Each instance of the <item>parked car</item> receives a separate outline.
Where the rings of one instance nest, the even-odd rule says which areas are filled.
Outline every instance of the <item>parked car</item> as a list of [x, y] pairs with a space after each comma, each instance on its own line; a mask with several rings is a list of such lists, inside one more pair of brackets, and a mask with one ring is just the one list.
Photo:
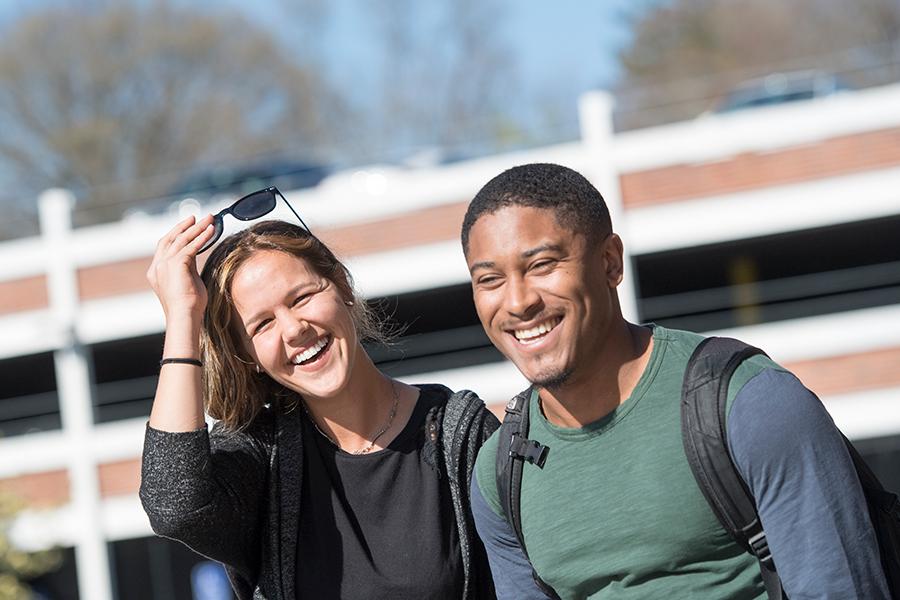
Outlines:
[[835, 74], [819, 70], [805, 70], [792, 72], [774, 73], [744, 82], [732, 89], [716, 106], [712, 112], [722, 113], [769, 105], [779, 104], [828, 96], [851, 88]]
[[174, 198], [191, 197], [201, 202], [220, 195], [240, 196], [268, 186], [276, 186], [284, 192], [291, 190], [313, 187], [328, 175], [329, 169], [322, 165], [313, 163], [280, 160], [276, 161], [263, 161], [234, 166], [212, 167], [197, 171], [187, 176], [172, 187], [168, 196]]

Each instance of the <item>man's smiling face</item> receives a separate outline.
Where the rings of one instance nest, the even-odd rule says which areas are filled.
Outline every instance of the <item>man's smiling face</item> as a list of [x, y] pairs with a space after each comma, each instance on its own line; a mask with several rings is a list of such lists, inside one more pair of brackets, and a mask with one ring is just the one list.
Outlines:
[[493, 344], [512, 361], [528, 380], [540, 386], [553, 389], [591, 376], [616, 310], [615, 288], [621, 280], [621, 248], [615, 235], [590, 244], [587, 236], [560, 225], [552, 210], [513, 205], [482, 216], [471, 227], [466, 255], [472, 281], [475, 305], [482, 324]]

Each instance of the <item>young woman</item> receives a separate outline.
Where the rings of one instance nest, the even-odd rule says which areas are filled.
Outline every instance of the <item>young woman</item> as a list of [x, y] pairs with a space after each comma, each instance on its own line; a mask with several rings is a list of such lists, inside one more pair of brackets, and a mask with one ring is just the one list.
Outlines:
[[[498, 423], [472, 392], [454, 393], [440, 385], [409, 386], [380, 373], [360, 343], [363, 338], [378, 339], [378, 329], [365, 304], [355, 296], [347, 269], [309, 230], [282, 221], [264, 221], [225, 239], [212, 253], [199, 276], [195, 257], [221, 234], [221, 216], [228, 212], [247, 221], [239, 202], [217, 216], [182, 221], [160, 240], [147, 276], [166, 315], [166, 335], [158, 387], [146, 433], [140, 497], [155, 531], [224, 564], [239, 599], [350, 598], [493, 598], [493, 589], [483, 547], [474, 532], [469, 505], [469, 482], [476, 452]], [[207, 433], [204, 408], [218, 423]]]

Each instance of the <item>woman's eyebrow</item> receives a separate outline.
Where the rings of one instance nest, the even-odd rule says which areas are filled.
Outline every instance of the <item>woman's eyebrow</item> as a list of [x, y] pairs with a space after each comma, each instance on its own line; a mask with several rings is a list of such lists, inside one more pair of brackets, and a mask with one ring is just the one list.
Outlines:
[[[290, 289], [284, 294], [283, 299], [287, 299], [291, 298], [305, 289], [303, 288], [313, 287], [317, 286], [316, 282], [304, 282]], [[243, 328], [247, 329], [264, 315], [271, 311], [267, 308], [266, 308], [259, 311], [243, 322]]]

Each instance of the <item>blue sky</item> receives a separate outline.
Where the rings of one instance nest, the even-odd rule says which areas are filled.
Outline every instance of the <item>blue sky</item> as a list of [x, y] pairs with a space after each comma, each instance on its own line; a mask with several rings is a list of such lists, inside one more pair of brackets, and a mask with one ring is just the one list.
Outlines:
[[[635, 0], [497, 0], [506, 10], [505, 21], [496, 25], [516, 59], [523, 83], [531, 89], [554, 89], [573, 96], [582, 91], [611, 83], [616, 75], [615, 51], [628, 41], [628, 31], [621, 14], [634, 10]], [[371, 50], [366, 32], [368, 15], [373, 4], [368, 0], [321, 0], [333, 13], [328, 25], [328, 35], [335, 43], [328, 49], [334, 51], [334, 59], [356, 77], [365, 73]], [[205, 0], [209, 11], [224, 6], [253, 14], [277, 32], [290, 36], [291, 32], [280, 29], [279, 15], [292, 0], [259, 0], [249, 3], [244, 0]], [[0, 18], [8, 18], [40, 4], [69, 4], [71, 0], [0, 0]], [[186, 5], [196, 4], [187, 0]]]
[[524, 0], [514, 4], [508, 29], [511, 42], [530, 85], [543, 86], [555, 86], [572, 93], [609, 85], [617, 74], [615, 53], [628, 39], [628, 31], [620, 14], [634, 3], [624, 0], [556, 0], [552, 2], [537, 0]]
[[[583, 91], [611, 85], [617, 76], [616, 51], [628, 41], [629, 33], [623, 14], [660, 0], [495, 0], [504, 11], [502, 22], [496, 24], [496, 31], [503, 39], [513, 59], [517, 84], [529, 97], [556, 101], [558, 106], [576, 111], [577, 96]], [[324, 47], [336, 81], [346, 90], [365, 80], [373, 68], [373, 40], [370, 31], [373, 10], [378, 6], [377, 0], [320, 0], [331, 15], [326, 28], [319, 37], [326, 40]], [[203, 6], [212, 11], [226, 7], [251, 14], [289, 42], [294, 32], [284, 26], [283, 16], [293, 0], [199, 0], [183, 0], [186, 5]], [[43, 4], [74, 5], [75, 0], [0, 0], [0, 18], [8, 18]], [[454, 0], [429, 1], [434, 6], [452, 5]], [[516, 111], [515, 98], [510, 98], [511, 109]], [[182, 0], [170, 0], [177, 4]]]
[[[505, 8], [504, 20], [495, 25], [512, 57], [517, 81], [529, 97], [552, 100], [576, 114], [578, 94], [586, 90], [611, 86], [617, 75], [616, 51], [628, 41], [629, 33], [623, 14], [634, 9], [636, 1], [630, 0], [498, 0], [501, 7]], [[346, 88], [365, 81], [371, 74], [374, 41], [370, 32], [373, 4], [365, 0], [329, 0], [328, 5], [331, 15], [324, 36], [328, 41], [324, 49], [335, 72], [331, 75]], [[235, 9], [252, 11], [277, 32], [279, 15], [284, 3], [270, 0], [249, 5], [239, 0], [228, 0]]]
[[[503, 78], [501, 109], [521, 131], [523, 143], [550, 143], [574, 138], [578, 135], [577, 97], [586, 90], [612, 86], [617, 76], [616, 52], [630, 39], [625, 14], [660, 0], [492, 0], [502, 15], [488, 30], [497, 36], [509, 59], [507, 77]], [[294, 17], [295, 0], [168, 0], [173, 3], [211, 12], [232, 10], [256, 19], [294, 51], [302, 53], [304, 40], [313, 40], [327, 67], [327, 75], [357, 109], [366, 107], [370, 98], [384, 89], [379, 74], [381, 55], [376, 30], [381, 0], [320, 0], [328, 16], [321, 27], [310, 30]], [[0, 19], [14, 18], [26, 11], [47, 5], [77, 6], [81, 0], [0, 0]], [[408, 0], [416, 13], [426, 19], [448, 7], [456, 7], [455, 0]], [[395, 149], [385, 148], [373, 151], [390, 157]], [[426, 24], [423, 28], [427, 35], [433, 35]], [[403, 148], [403, 143], [394, 140], [394, 144]], [[149, 3], [157, 0], [134, 0]]]

